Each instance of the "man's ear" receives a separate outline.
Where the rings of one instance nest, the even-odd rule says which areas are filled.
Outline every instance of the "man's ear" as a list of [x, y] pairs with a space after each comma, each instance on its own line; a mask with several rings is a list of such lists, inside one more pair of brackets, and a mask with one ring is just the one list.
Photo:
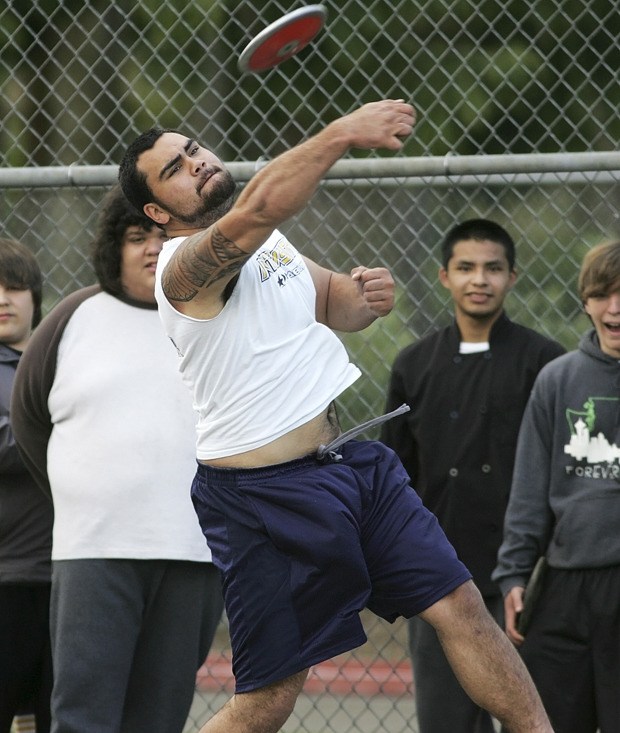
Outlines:
[[510, 273], [509, 283], [509, 287], [512, 288], [515, 284], [517, 280], [518, 276], [518, 272], [517, 270], [513, 268]]
[[164, 226], [170, 221], [170, 215], [156, 204], [152, 203], [147, 203], [149, 204], [144, 205], [143, 210], [146, 216], [148, 217], [158, 224]]

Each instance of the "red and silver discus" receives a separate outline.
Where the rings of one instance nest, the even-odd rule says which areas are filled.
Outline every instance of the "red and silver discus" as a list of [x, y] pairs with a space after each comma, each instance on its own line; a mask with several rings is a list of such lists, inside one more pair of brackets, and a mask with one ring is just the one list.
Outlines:
[[292, 57], [308, 45], [324, 26], [327, 13], [325, 6], [321, 5], [310, 5], [290, 12], [268, 26], [250, 41], [242, 52], [238, 60], [238, 67], [241, 72], [250, 73], [259, 73], [267, 70]]

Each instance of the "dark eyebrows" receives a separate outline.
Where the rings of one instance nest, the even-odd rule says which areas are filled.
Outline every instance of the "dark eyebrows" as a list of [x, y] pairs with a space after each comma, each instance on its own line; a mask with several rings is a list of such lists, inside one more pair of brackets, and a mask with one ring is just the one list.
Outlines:
[[451, 258], [451, 261], [455, 267], [467, 266], [468, 267], [473, 267], [475, 263], [471, 260], [470, 260], [463, 258]]
[[[164, 166], [161, 170], [158, 177], [160, 181], [165, 177], [169, 170], [171, 170], [181, 159], [180, 153], [167, 163]], [[195, 144], [195, 140], [188, 138], [184, 146], [184, 152], [189, 153], [190, 148]]]
[[508, 263], [504, 260], [500, 259], [495, 259], [497, 260], [490, 260], [484, 263], [486, 267], [493, 266], [498, 266], [503, 267], [503, 265]]
[[[498, 266], [503, 267], [507, 263], [502, 259], [496, 259], [494, 260], [489, 260], [482, 263], [483, 267], [493, 267]], [[455, 266], [466, 266], [473, 267], [476, 265], [475, 261], [462, 258], [458, 258], [460, 259], [455, 259]]]

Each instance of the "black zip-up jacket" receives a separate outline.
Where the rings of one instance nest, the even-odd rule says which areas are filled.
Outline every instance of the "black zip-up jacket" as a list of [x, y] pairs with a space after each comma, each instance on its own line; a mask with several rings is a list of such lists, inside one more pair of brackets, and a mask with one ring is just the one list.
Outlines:
[[528, 328], [514, 323], [503, 313], [492, 327], [489, 351], [471, 354], [459, 354], [461, 336], [456, 323], [429, 335], [401, 351], [393, 365], [386, 408], [390, 410], [405, 402], [411, 406], [411, 412], [385, 423], [381, 439], [396, 451], [409, 473], [413, 485], [428, 508], [435, 513], [448, 538], [469, 570], [483, 595], [499, 595], [499, 588], [491, 579], [502, 537], [503, 522], [509, 495], [518, 433], [522, 416], [536, 376], [544, 364], [566, 352], [561, 345]]

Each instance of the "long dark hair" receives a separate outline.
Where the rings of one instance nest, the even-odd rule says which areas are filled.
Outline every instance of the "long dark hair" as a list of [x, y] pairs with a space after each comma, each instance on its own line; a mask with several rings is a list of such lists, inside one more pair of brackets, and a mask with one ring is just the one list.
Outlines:
[[139, 211], [127, 200], [120, 187], [116, 185], [105, 197], [99, 217], [92, 249], [93, 263], [97, 278], [103, 290], [117, 297], [124, 295], [121, 280], [121, 251], [123, 236], [127, 228], [131, 226], [139, 226], [148, 232], [155, 226], [155, 222]]

